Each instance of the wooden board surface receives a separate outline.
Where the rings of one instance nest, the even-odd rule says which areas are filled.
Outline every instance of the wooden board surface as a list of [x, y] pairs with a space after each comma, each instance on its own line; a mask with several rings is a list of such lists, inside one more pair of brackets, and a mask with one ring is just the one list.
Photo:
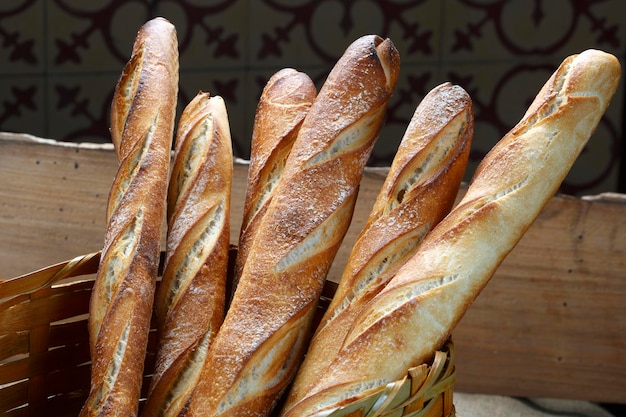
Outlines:
[[[626, 197], [622, 195], [606, 195], [596, 198], [581, 199], [562, 196], [553, 198], [519, 244], [507, 258], [454, 332], [458, 358], [457, 391], [520, 396], [532, 396], [626, 403]], [[20, 135], [0, 134], [0, 279], [13, 277], [76, 256], [99, 250], [103, 240], [105, 207], [109, 189], [117, 167], [116, 157], [111, 147], [99, 145], [65, 145]], [[355, 236], [361, 228], [384, 178], [385, 170], [368, 169], [364, 178], [352, 224], [329, 278], [337, 279]], [[233, 196], [231, 242], [238, 234], [245, 185], [246, 165], [236, 164]]]

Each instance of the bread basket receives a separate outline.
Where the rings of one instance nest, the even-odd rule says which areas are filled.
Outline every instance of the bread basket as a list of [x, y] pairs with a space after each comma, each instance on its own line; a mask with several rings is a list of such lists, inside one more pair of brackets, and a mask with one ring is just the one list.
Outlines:
[[[90, 294], [101, 253], [95, 252], [53, 265], [19, 277], [0, 282], [0, 415], [25, 417], [45, 415], [51, 417], [77, 416], [88, 393], [90, 372], [89, 344], [87, 326]], [[382, 387], [376, 392], [347, 408], [334, 411], [328, 417], [354, 416], [412, 416], [445, 417], [454, 416], [453, 393], [455, 374], [453, 342], [449, 341], [436, 354], [431, 364], [418, 366], [410, 370], [405, 378]], [[154, 363], [155, 330], [151, 330], [144, 371], [145, 382], [149, 381], [150, 373]], [[328, 280], [319, 304], [321, 314], [335, 290], [336, 284]]]

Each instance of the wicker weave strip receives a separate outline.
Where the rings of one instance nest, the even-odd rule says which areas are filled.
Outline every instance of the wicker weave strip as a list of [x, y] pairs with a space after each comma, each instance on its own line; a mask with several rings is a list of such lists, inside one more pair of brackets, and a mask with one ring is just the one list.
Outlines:
[[38, 289], [48, 287], [63, 279], [84, 275], [96, 272], [98, 263], [100, 258], [100, 252], [96, 252], [90, 254], [76, 257], [71, 260], [53, 265], [28, 274], [0, 282], [0, 300], [22, 294], [35, 292]]

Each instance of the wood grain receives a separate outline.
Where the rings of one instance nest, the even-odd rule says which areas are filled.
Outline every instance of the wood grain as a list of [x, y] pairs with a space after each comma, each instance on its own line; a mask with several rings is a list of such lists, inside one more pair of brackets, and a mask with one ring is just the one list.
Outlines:
[[[457, 360], [457, 391], [517, 396], [533, 396], [619, 403], [626, 403], [626, 236], [626, 196], [615, 194], [582, 199], [565, 196], [555, 196], [517, 246], [510, 254], [454, 332]], [[0, 141], [0, 279], [9, 278], [101, 249], [104, 237], [105, 207], [110, 186], [117, 168], [117, 158], [111, 146], [79, 144], [66, 145], [27, 136], [1, 133]], [[331, 280], [337, 280], [355, 237], [362, 226], [384, 179], [386, 169], [367, 169], [364, 177], [352, 224], [329, 276]], [[232, 207], [231, 241], [235, 244], [239, 231], [247, 169], [245, 163], [236, 163]]]

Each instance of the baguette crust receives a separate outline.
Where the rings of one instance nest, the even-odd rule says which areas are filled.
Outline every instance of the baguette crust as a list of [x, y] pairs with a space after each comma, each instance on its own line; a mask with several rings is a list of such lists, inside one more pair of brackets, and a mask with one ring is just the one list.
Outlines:
[[120, 161], [120, 165], [112, 186], [107, 209], [108, 224], [100, 263], [90, 302], [89, 326], [92, 361], [91, 389], [87, 400], [81, 412], [81, 416], [127, 415], [131, 416], [137, 413], [159, 258], [162, 225], [164, 218], [167, 182], [178, 86], [178, 50], [175, 28], [166, 19], [158, 18], [146, 23], [137, 34], [131, 58], [116, 87], [114, 102], [118, 103], [112, 110], [112, 134]]
[[274, 74], [269, 80], [262, 93], [257, 107], [251, 144], [251, 154], [242, 222], [235, 267], [235, 283], [239, 278], [258, 225], [266, 210], [285, 165], [286, 161], [303, 121], [317, 94], [316, 88], [312, 80], [306, 74], [286, 67]]
[[233, 166], [232, 147], [227, 113], [223, 99], [201, 92], [190, 102], [181, 115], [176, 141], [175, 158], [170, 182], [168, 216], [169, 228], [164, 273], [157, 295], [155, 307], [158, 327], [159, 345], [151, 387], [142, 416], [178, 416], [197, 381], [207, 351], [223, 321], [230, 232], [230, 204]]
[[222, 327], [209, 351], [209, 357], [187, 411], [187, 416], [267, 416], [292, 377], [299, 363], [308, 334], [313, 313], [329, 268], [348, 227], [363, 169], [383, 123], [387, 104], [397, 81], [399, 66], [398, 52], [390, 41], [376, 36], [364, 36], [353, 43], [334, 67], [307, 115], [289, 156], [282, 176], [257, 232], [231, 305]]
[[307, 397], [290, 410], [288, 416], [313, 416], [350, 402], [365, 390], [403, 377], [409, 367], [429, 361], [434, 352], [444, 342], [505, 257], [518, 241], [558, 188], [599, 122], [617, 87], [621, 71], [617, 58], [601, 51], [589, 50], [578, 55], [567, 58], [541, 90], [523, 118], [486, 156], [475, 173], [467, 193], [459, 204], [425, 239], [414, 257], [409, 260], [383, 290], [362, 311], [338, 355], [323, 378]]
[[461, 87], [446, 83], [433, 89], [418, 106], [403, 137], [386, 179], [363, 229], [357, 238], [334, 296], [310, 344], [304, 361], [299, 370], [285, 405], [285, 411], [303, 397], [319, 380], [340, 348], [358, 311], [382, 289], [396, 272], [415, 252], [425, 236], [451, 209], [455, 201], [467, 164], [473, 132], [473, 111], [470, 97]]

